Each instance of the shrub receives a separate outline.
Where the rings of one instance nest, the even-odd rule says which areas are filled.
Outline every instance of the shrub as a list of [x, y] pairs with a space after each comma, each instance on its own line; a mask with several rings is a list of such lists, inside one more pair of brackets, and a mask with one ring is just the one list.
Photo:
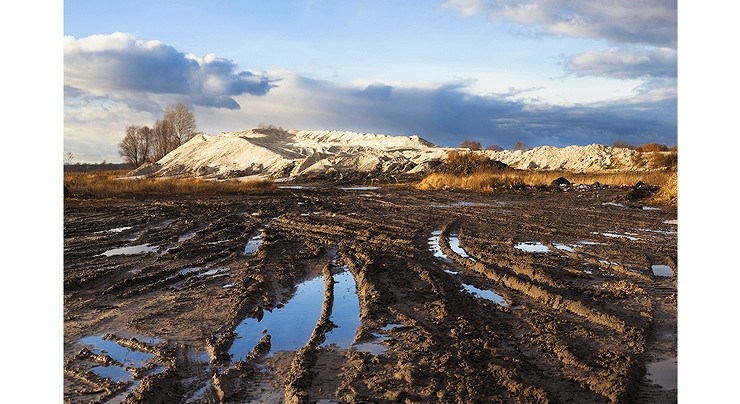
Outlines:
[[468, 140], [464, 140], [460, 145], [459, 147], [462, 148], [466, 148], [472, 150], [481, 150], [482, 146], [480, 142]]

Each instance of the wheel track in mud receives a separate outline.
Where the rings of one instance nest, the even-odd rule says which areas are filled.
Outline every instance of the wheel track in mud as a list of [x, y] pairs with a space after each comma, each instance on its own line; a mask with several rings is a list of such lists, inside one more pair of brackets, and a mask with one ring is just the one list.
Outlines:
[[[664, 308], [651, 302], [675, 295], [675, 279], [656, 281], [649, 272], [650, 264], [665, 263], [676, 269], [675, 237], [636, 232], [634, 228], [652, 228], [675, 216], [675, 212], [651, 212], [602, 204], [604, 199], [574, 196], [530, 195], [497, 195], [490, 197], [451, 193], [421, 194], [411, 191], [393, 190], [359, 198], [349, 192], [293, 192], [279, 212], [267, 201], [244, 201], [211, 207], [202, 202], [189, 208], [187, 202], [170, 202], [152, 207], [158, 220], [175, 219], [155, 229], [143, 230], [151, 221], [142, 219], [130, 229], [96, 238], [88, 237], [90, 233], [115, 227], [108, 218], [115, 216], [131, 220], [143, 207], [136, 203], [93, 216], [87, 223], [82, 214], [65, 222], [65, 297], [95, 299], [81, 291], [86, 287], [106, 290], [114, 312], [126, 309], [118, 299], [140, 299], [165, 292], [178, 307], [150, 310], [129, 320], [129, 328], [150, 331], [155, 328], [141, 326], [170, 312], [174, 322], [167, 332], [175, 336], [187, 309], [206, 302], [200, 296], [208, 290], [216, 292], [207, 305], [224, 308], [193, 338], [214, 357], [227, 351], [232, 331], [245, 316], [256, 316], [261, 308], [273, 306], [316, 266], [326, 265], [326, 249], [335, 245], [356, 279], [362, 319], [358, 334], [358, 342], [388, 324], [399, 324], [386, 343], [390, 349], [382, 356], [352, 351], [343, 352], [342, 376], [335, 394], [339, 401], [402, 400], [442, 402], [492, 400], [615, 402], [653, 398], [656, 394], [644, 380], [644, 364], [656, 332], [653, 317], [662, 315]], [[139, 242], [154, 242], [176, 245], [161, 257], [148, 253], [135, 261], [142, 267], [139, 275], [127, 275], [130, 257], [83, 258], [118, 245], [123, 237], [137, 233]], [[456, 230], [462, 247], [479, 262], [474, 264], [450, 250], [446, 235], [440, 244], [460, 272], [456, 279], [443, 271], [450, 266], [434, 257], [425, 244], [432, 230]], [[283, 383], [294, 380], [296, 402], [311, 401], [315, 362], [293, 359], [295, 372], [275, 376]], [[230, 266], [229, 276], [222, 281], [185, 276], [165, 280], [187, 264]], [[515, 306], [502, 307], [461, 290], [462, 279], [497, 291]], [[239, 254], [248, 238], [268, 222], [265, 217], [276, 218], [265, 232], [262, 245], [251, 257]], [[526, 254], [512, 247], [518, 241], [541, 241], [554, 251], [545, 255]], [[573, 252], [553, 250], [553, 243], [574, 243], [585, 240], [606, 243], [602, 245], [581, 245]], [[73, 316], [88, 317], [83, 299], [64, 310]], [[603, 236], [612, 233], [640, 233], [641, 240]], [[246, 370], [242, 375], [244, 393], [255, 379]], [[163, 387], [178, 376], [164, 376], [150, 388]], [[474, 200], [479, 205], [453, 206], [460, 199]], [[179, 243], [178, 238], [196, 229], [196, 236]], [[217, 290], [226, 279], [235, 285], [230, 289]], [[200, 244], [227, 239], [216, 248]], [[251, 216], [252, 211], [261, 211], [260, 220]], [[99, 270], [81, 270], [91, 263]], [[182, 391], [183, 398], [194, 392]], [[170, 290], [178, 284], [182, 291]]]

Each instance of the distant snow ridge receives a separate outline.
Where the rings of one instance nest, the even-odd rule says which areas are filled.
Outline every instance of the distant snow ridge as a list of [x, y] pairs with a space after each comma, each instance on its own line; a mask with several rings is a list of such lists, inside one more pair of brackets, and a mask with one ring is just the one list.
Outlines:
[[[150, 175], [157, 176], [197, 176], [209, 178], [231, 178], [251, 176], [292, 179], [299, 177], [342, 175], [346, 173], [363, 173], [370, 178], [378, 174], [392, 175], [422, 173], [431, 170], [452, 148], [441, 148], [417, 136], [394, 136], [344, 131], [305, 131], [269, 129], [254, 129], [240, 132], [225, 132], [215, 136], [199, 135], [174, 150], [155, 163], [143, 166], [131, 172], [130, 176]], [[622, 162], [629, 161], [630, 150], [607, 147], [600, 145], [572, 146], [561, 149], [547, 146], [524, 151], [481, 152], [514, 168], [547, 170], [556, 169], [579, 171], [596, 171], [611, 167], [615, 158]]]

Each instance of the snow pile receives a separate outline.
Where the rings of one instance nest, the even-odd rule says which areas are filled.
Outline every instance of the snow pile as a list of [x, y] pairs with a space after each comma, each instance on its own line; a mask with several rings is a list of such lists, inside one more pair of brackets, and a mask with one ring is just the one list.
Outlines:
[[[198, 135], [164, 157], [156, 163], [143, 166], [131, 172], [130, 176], [144, 175], [163, 176], [197, 176], [211, 178], [235, 178], [255, 175], [276, 178], [318, 177], [343, 173], [364, 173], [368, 178], [378, 174], [392, 175], [422, 173], [430, 170], [439, 163], [452, 148], [438, 147], [417, 136], [394, 136], [343, 131], [287, 131], [275, 129], [255, 129], [241, 132], [226, 132], [214, 136]], [[514, 168], [548, 170], [595, 171], [613, 168], [626, 168], [635, 151], [595, 145], [587, 146], [571, 146], [564, 148], [545, 146], [526, 151], [480, 151], [490, 158], [504, 163]]]
[[633, 150], [622, 148], [615, 148], [597, 144], [585, 146], [570, 146], [563, 148], [558, 148], [550, 146], [543, 146], [524, 151], [485, 151], [489, 158], [503, 162], [513, 168], [521, 169], [564, 170], [578, 172], [585, 172], [616, 168], [627, 169], [638, 169], [633, 167], [634, 161], [633, 157], [638, 153]]

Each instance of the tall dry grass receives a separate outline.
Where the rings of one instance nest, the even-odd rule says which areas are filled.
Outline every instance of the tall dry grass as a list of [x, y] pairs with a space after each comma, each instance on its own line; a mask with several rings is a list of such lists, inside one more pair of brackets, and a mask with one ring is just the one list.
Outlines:
[[559, 177], [563, 177], [576, 184], [591, 184], [598, 182], [603, 186], [618, 187], [631, 186], [641, 181], [646, 184], [660, 186], [660, 192], [653, 197], [652, 203], [677, 204], [677, 171], [654, 171], [640, 172], [628, 171], [610, 172], [576, 173], [565, 171], [535, 171], [510, 169], [499, 171], [481, 171], [468, 175], [460, 175], [437, 173], [432, 173], [421, 180], [415, 187], [420, 190], [463, 190], [485, 192], [501, 189], [514, 189], [526, 187], [542, 187], [549, 186], [551, 182]]
[[69, 195], [78, 195], [110, 197], [116, 196], [155, 195], [204, 195], [227, 194], [261, 194], [276, 190], [276, 185], [270, 180], [255, 180], [243, 181], [237, 180], [217, 181], [192, 178], [167, 179], [159, 178], [142, 178], [130, 179], [120, 178], [128, 171], [102, 171], [104, 172], [82, 173], [71, 172], [64, 174], [64, 184]]

